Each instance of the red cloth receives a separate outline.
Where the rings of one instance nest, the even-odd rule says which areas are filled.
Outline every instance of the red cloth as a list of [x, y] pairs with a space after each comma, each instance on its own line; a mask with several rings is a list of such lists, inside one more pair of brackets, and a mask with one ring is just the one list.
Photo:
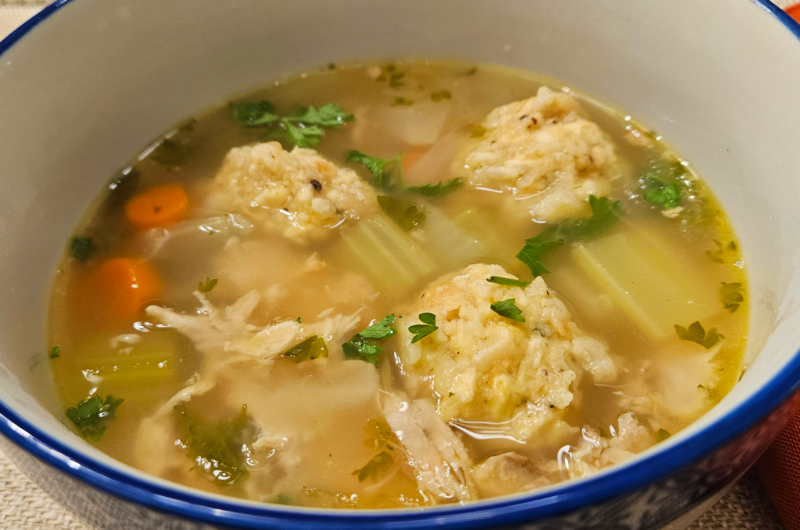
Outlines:
[[757, 469], [764, 485], [782, 520], [788, 530], [800, 530], [800, 414], [796, 414], [786, 427], [757, 463]]

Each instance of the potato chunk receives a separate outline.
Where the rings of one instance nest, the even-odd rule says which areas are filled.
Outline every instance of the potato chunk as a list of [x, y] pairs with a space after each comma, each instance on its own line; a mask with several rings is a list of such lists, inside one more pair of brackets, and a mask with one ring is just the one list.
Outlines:
[[[406, 372], [422, 383], [429, 383], [439, 400], [438, 412], [445, 421], [468, 420], [506, 422], [517, 438], [526, 440], [534, 436], [546, 425], [556, 423], [563, 411], [573, 403], [575, 391], [582, 373], [588, 370], [597, 381], [610, 381], [616, 377], [616, 367], [601, 342], [583, 334], [564, 303], [551, 293], [542, 278], [538, 278], [526, 288], [502, 286], [486, 281], [492, 276], [514, 277], [497, 265], [476, 264], [433, 283], [420, 294], [400, 327], [401, 346], [400, 357]], [[427, 312], [436, 315], [437, 331], [414, 344], [408, 327], [419, 322], [418, 315]], [[491, 309], [491, 303], [514, 298], [526, 321], [520, 322], [502, 316]]]
[[338, 167], [311, 149], [294, 148], [291, 152], [283, 150], [278, 141], [231, 149], [212, 185], [212, 193], [209, 200], [211, 206], [246, 215], [269, 232], [281, 234], [300, 243], [323, 239], [333, 233], [332, 229], [349, 220], [354, 220], [378, 210], [375, 191], [351, 169]]
[[621, 174], [621, 165], [614, 146], [597, 124], [585, 118], [576, 100], [568, 94], [554, 92], [542, 86], [535, 97], [496, 108], [487, 117], [481, 125], [486, 132], [479, 139], [471, 141], [466, 150], [464, 178], [473, 186], [501, 190], [511, 199], [513, 207], [537, 220], [551, 222], [588, 211], [587, 199], [590, 195], [605, 196], [609, 191], [609, 180]]

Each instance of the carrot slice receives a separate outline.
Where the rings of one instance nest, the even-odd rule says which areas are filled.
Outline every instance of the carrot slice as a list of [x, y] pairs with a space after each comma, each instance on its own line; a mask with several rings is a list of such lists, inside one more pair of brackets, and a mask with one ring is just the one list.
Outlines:
[[99, 324], [112, 324], [131, 323], [141, 309], [149, 302], [159, 297], [162, 287], [157, 273], [148, 263], [130, 258], [113, 258], [103, 263], [82, 279], [80, 291], [84, 310], [89, 321]]
[[402, 161], [402, 171], [405, 173], [409, 171], [419, 160], [423, 156], [430, 150], [431, 146], [429, 145], [422, 145], [418, 146], [412, 146], [403, 152]]
[[189, 199], [183, 187], [177, 184], [170, 184], [152, 188], [136, 195], [128, 201], [125, 207], [126, 218], [138, 228], [143, 229], [172, 224], [185, 217], [189, 207]]
[[796, 4], [794, 5], [789, 7], [784, 10], [794, 19], [799, 22], [800, 22], [800, 4]]

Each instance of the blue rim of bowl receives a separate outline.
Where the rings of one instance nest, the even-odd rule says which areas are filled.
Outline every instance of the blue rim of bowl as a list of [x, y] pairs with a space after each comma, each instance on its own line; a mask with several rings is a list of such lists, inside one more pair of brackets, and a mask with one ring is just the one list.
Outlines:
[[[684, 439], [677, 439], [662, 450], [596, 476], [563, 485], [551, 491], [459, 506], [415, 510], [401, 509], [374, 511], [314, 510], [269, 505], [257, 506], [201, 496], [133, 476], [94, 460], [43, 432], [0, 401], [0, 433], [31, 454], [70, 476], [111, 495], [164, 513], [210, 523], [246, 528], [262, 528], [269, 526], [298, 530], [316, 529], [322, 524], [329, 528], [426, 528], [433, 524], [442, 528], [473, 528], [543, 519], [619, 497], [662, 479], [709, 454], [737, 438], [766, 417], [800, 388], [800, 349], [785, 368], [756, 393], [736, 408], [698, 432]], [[0, 42], [0, 56], [42, 21], [73, 0], [55, 0]], [[781, 9], [767, 0], [750, 0], [756, 5], [773, 15], [800, 40], [800, 25]]]

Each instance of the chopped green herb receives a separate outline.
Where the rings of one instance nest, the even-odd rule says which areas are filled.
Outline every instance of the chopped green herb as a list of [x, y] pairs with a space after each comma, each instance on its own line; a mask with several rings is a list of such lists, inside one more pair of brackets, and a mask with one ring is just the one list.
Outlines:
[[424, 324], [413, 325], [408, 328], [411, 333], [415, 335], [411, 343], [416, 343], [437, 330], [436, 321], [436, 316], [431, 313], [423, 313], [419, 315], [419, 320]]
[[414, 101], [399, 96], [394, 98], [393, 103], [392, 101], [391, 106], [410, 106], [414, 104]]
[[421, 195], [431, 197], [438, 197], [446, 195], [458, 189], [463, 183], [460, 178], [456, 178], [435, 184], [431, 184], [415, 186], [404, 186], [402, 171], [402, 152], [389, 159], [381, 159], [356, 150], [352, 150], [347, 153], [346, 162], [364, 164], [374, 177], [372, 184], [379, 189], [389, 191], [399, 190], [404, 193]]
[[335, 63], [329, 63], [328, 68], [330, 70], [335, 70], [336, 66]]
[[116, 399], [110, 394], [103, 400], [99, 395], [95, 395], [79, 402], [77, 406], [66, 409], [66, 415], [75, 425], [83, 437], [92, 441], [97, 441], [101, 439], [107, 428], [108, 422], [114, 418], [115, 411], [124, 399]]
[[198, 287], [198, 291], [202, 293], [207, 293], [211, 291], [218, 283], [218, 279], [214, 278], [212, 279], [207, 277], [205, 281], [199, 282]]
[[593, 238], [611, 229], [623, 214], [622, 206], [619, 201], [612, 201], [606, 197], [596, 198], [594, 195], [590, 196], [591, 217], [566, 221], [548, 228], [535, 237], [527, 239], [523, 248], [516, 256], [529, 268], [535, 278], [549, 272], [542, 262], [545, 255], [551, 251], [563, 245]]
[[190, 140], [183, 137], [178, 132], [171, 136], [164, 138], [152, 152], [150, 158], [166, 168], [173, 171], [178, 169], [186, 160], [191, 153], [192, 149]]
[[301, 323], [302, 323], [301, 318], [302, 317], [297, 317], [296, 322]]
[[471, 76], [475, 74], [478, 70], [478, 68], [477, 67], [473, 67], [464, 74], [466, 76]]
[[370, 339], [382, 339], [390, 337], [396, 333], [396, 329], [389, 326], [395, 322], [395, 315], [392, 314], [387, 316], [357, 334], [363, 337]]
[[486, 128], [479, 124], [477, 124], [473, 126], [473, 127], [471, 135], [471, 138], [481, 138], [486, 134], [487, 130]]
[[354, 116], [344, 111], [338, 104], [332, 103], [328, 103], [318, 109], [312, 105], [305, 107], [298, 107], [289, 115], [283, 118], [282, 121], [289, 122], [301, 123], [307, 126], [317, 126], [338, 129], [347, 122], [354, 121]]
[[736, 311], [744, 300], [744, 297], [742, 291], [742, 284], [738, 282], [728, 283], [722, 282], [719, 290], [720, 294], [720, 298], [724, 307], [732, 313]]
[[328, 358], [328, 350], [327, 345], [323, 337], [319, 335], [315, 335], [306, 339], [282, 353], [283, 357], [291, 359], [296, 363], [312, 360], [319, 358]]
[[671, 433], [668, 431], [662, 428], [660, 428], [656, 433], [655, 435], [658, 442], [662, 442], [671, 437]]
[[393, 89], [397, 89], [401, 88], [406, 84], [401, 80], [405, 77], [405, 73], [398, 72], [390, 74], [389, 79], [389, 87]]
[[288, 495], [284, 493], [280, 493], [270, 501], [268, 501], [274, 504], [287, 505], [292, 505], [291, 499]]
[[[398, 186], [402, 187], [402, 169], [401, 162], [402, 153], [399, 153], [394, 157], [390, 159], [381, 159], [356, 150], [352, 150], [347, 154], [346, 161], [350, 163], [363, 163], [374, 176], [373, 185], [378, 188], [384, 190], [392, 190]], [[398, 177], [395, 183], [394, 171], [387, 171], [386, 167], [391, 165], [396, 172]]]
[[180, 439], [190, 457], [195, 461], [196, 467], [220, 484], [231, 485], [247, 477], [249, 473], [246, 464], [251, 450], [250, 445], [254, 440], [253, 433], [248, 429], [247, 408], [244, 404], [236, 416], [230, 420], [210, 421], [188, 411], [182, 403], [175, 408], [181, 433]]
[[364, 360], [376, 365], [378, 357], [384, 350], [369, 339], [381, 340], [393, 336], [397, 330], [389, 326], [395, 322], [394, 314], [384, 317], [384, 318], [353, 336], [351, 340], [342, 345], [343, 351], [346, 359]]
[[448, 397], [451, 397], [455, 395], [453, 392], [449, 392]]
[[391, 468], [394, 463], [394, 458], [388, 453], [384, 451], [378, 454], [374, 457], [363, 467], [354, 471], [351, 475], [357, 475], [360, 483], [369, 478], [374, 479], [387, 470]]
[[269, 101], [260, 101], [256, 102], [232, 103], [229, 106], [232, 117], [238, 124], [247, 127], [256, 127], [274, 123], [278, 121], [279, 117], [276, 112], [274, 107]]
[[608, 439], [612, 437], [601, 427], [597, 427], [599, 428], [597, 429], [601, 437], [604, 438]]
[[343, 352], [346, 359], [353, 360], [364, 360], [372, 364], [377, 364], [378, 357], [385, 350], [370, 340], [366, 339], [359, 334], [356, 334], [347, 342], [342, 345]]
[[452, 98], [452, 94], [449, 91], [445, 90], [441, 90], [441, 91], [431, 93], [431, 97], [432, 101], [437, 102], [442, 101], [440, 100], [446, 99], [448, 100]]
[[61, 349], [60, 345], [57, 345], [52, 347], [49, 351], [48, 356], [51, 359], [55, 359], [60, 357], [60, 353]]
[[698, 384], [697, 387], [699, 389], [705, 389], [704, 385], [700, 384]]
[[288, 115], [281, 118], [275, 111], [274, 107], [267, 100], [255, 103], [234, 103], [230, 105], [231, 113], [235, 121], [241, 125], [248, 127], [270, 127], [269, 139], [283, 139], [299, 147], [313, 147], [319, 144], [325, 129], [339, 129], [344, 123], [354, 120], [353, 115], [347, 113], [338, 105], [334, 103], [329, 103], [317, 109], [314, 105], [297, 107]]
[[492, 310], [501, 316], [520, 322], [526, 322], [521, 310], [515, 305], [515, 299], [513, 298], [508, 299], [492, 303], [490, 307]]
[[497, 276], [492, 276], [486, 280], [488, 282], [506, 286], [512, 286], [524, 288], [530, 285], [531, 282], [509, 278]]
[[647, 173], [639, 179], [640, 188], [642, 192], [642, 197], [653, 204], [660, 205], [665, 209], [669, 209], [677, 207], [681, 198], [681, 190], [676, 182], [667, 183], [663, 179], [659, 178], [652, 173]]
[[288, 141], [297, 146], [303, 148], [314, 147], [320, 143], [323, 133], [323, 129], [316, 125], [306, 125], [301, 123], [296, 125], [284, 120], [283, 124], [285, 128]]
[[697, 343], [707, 349], [709, 349], [718, 343], [724, 336], [718, 333], [716, 328], [712, 328], [706, 332], [701, 324], [697, 321], [695, 321], [686, 328], [679, 325], [675, 325], [675, 330], [680, 339]]
[[463, 182], [461, 178], [454, 178], [448, 181], [443, 181], [436, 184], [431, 184], [405, 187], [403, 191], [406, 193], [417, 194], [432, 197], [438, 197], [446, 195], [456, 190], [462, 186]]
[[712, 250], [706, 251], [706, 255], [712, 262], [719, 263], [724, 263], [728, 253], [736, 253], [738, 247], [734, 240], [724, 244], [720, 241], [712, 238], [712, 242], [715, 244], [716, 248]]
[[91, 237], [73, 237], [70, 247], [70, 253], [73, 258], [80, 262], [86, 262], [92, 253], [93, 249], [93, 242]]
[[405, 199], [397, 198], [383, 195], [379, 195], [377, 199], [381, 208], [402, 230], [407, 232], [423, 224], [426, 219], [426, 214], [412, 202]]

